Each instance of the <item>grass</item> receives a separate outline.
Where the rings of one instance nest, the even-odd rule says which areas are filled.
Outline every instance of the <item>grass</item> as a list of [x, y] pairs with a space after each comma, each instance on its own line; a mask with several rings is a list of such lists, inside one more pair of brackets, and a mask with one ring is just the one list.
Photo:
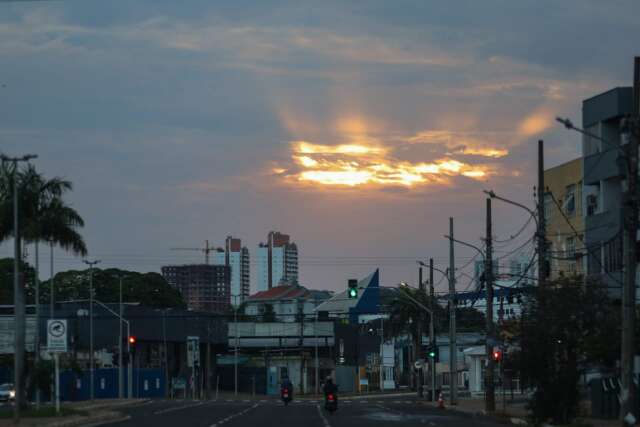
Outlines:
[[[21, 417], [28, 418], [41, 418], [63, 416], [79, 415], [88, 416], [88, 412], [64, 407], [60, 407], [60, 414], [56, 413], [55, 407], [51, 406], [45, 406], [47, 407], [42, 407], [38, 410], [34, 407], [30, 407], [21, 411]], [[13, 407], [0, 408], [0, 419], [7, 419], [13, 417]]]

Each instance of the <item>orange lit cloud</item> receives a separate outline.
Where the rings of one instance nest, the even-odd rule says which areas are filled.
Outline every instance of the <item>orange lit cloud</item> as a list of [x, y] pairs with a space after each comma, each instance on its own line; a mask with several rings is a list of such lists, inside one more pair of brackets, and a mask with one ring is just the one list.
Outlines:
[[471, 132], [454, 132], [442, 130], [426, 130], [407, 138], [407, 141], [412, 144], [437, 144], [445, 147], [450, 150], [450, 154], [459, 154], [495, 158], [500, 158], [509, 155], [509, 150], [502, 148], [498, 148], [485, 140], [492, 137], [491, 133], [485, 134], [483, 138]]
[[553, 118], [553, 114], [547, 111], [540, 110], [542, 111], [537, 111], [525, 118], [518, 126], [518, 132], [521, 136], [526, 137], [534, 136], [543, 132], [552, 126], [554, 120]]
[[389, 155], [389, 150], [378, 146], [356, 145], [349, 144], [333, 145], [316, 144], [303, 141], [297, 141], [292, 144], [292, 158], [294, 164], [288, 169], [278, 168], [278, 176], [284, 176], [289, 182], [330, 186], [344, 186], [351, 187], [367, 185], [382, 186], [402, 186], [409, 187], [437, 183], [444, 184], [452, 177], [461, 176], [473, 179], [485, 179], [495, 172], [487, 165], [474, 165], [449, 158], [443, 158], [430, 162], [414, 162], [399, 160]]

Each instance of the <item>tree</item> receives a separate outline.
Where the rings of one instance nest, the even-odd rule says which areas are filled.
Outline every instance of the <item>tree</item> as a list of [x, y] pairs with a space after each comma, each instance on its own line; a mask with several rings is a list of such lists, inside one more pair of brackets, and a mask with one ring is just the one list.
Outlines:
[[[36, 171], [34, 166], [29, 165], [22, 170], [14, 171], [18, 180], [20, 232], [23, 239], [28, 242], [51, 241], [72, 252], [77, 255], [87, 255], [86, 243], [76, 229], [84, 227], [84, 222], [77, 211], [64, 202], [63, 195], [73, 189], [72, 182], [57, 177], [48, 180]], [[13, 202], [12, 173], [7, 166], [1, 166], [0, 171], [0, 234], [0, 243], [13, 235]]]
[[550, 419], [556, 423], [569, 423], [577, 414], [579, 400], [578, 383], [581, 373], [588, 365], [613, 366], [620, 348], [618, 331], [620, 308], [607, 294], [606, 289], [599, 283], [589, 283], [585, 286], [580, 277], [565, 277], [537, 288], [526, 300], [521, 319], [519, 365], [523, 382], [528, 386], [534, 388], [535, 392], [529, 404], [535, 422], [545, 422]]
[[[14, 262], [13, 258], [4, 258], [0, 260], [0, 304], [5, 305], [13, 305], [14, 300], [13, 277]], [[25, 262], [22, 262], [20, 266], [20, 270], [25, 282], [25, 286], [28, 288], [33, 281], [35, 275], [35, 271], [32, 266]], [[31, 303], [32, 299], [31, 293], [27, 291], [26, 299], [27, 303]]]
[[[93, 281], [95, 298], [104, 303], [117, 303], [119, 299], [119, 276], [123, 276], [123, 302], [137, 302], [145, 306], [156, 308], [185, 308], [186, 305], [179, 291], [172, 288], [160, 274], [152, 272], [148, 273], [142, 273], [117, 269], [93, 269]], [[85, 270], [71, 270], [55, 274], [54, 281], [56, 297], [57, 301], [84, 299], [89, 299], [89, 269]], [[42, 283], [42, 294], [46, 299], [50, 294], [50, 280]]]
[[273, 305], [271, 304], [265, 304], [264, 307], [264, 311], [262, 315], [262, 321], [265, 322], [275, 322], [276, 320], [276, 316]]

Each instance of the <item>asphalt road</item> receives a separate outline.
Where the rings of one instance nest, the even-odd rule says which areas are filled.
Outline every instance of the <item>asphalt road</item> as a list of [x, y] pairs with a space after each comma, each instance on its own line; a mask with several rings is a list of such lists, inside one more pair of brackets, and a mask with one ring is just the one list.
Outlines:
[[324, 411], [322, 401], [312, 401], [296, 400], [286, 407], [279, 400], [241, 400], [199, 401], [201, 402], [156, 400], [122, 410], [129, 419], [105, 425], [116, 427], [160, 427], [164, 426], [195, 427], [411, 427], [422, 425], [426, 427], [445, 426], [504, 426], [482, 417], [476, 417], [448, 410], [441, 410], [424, 405], [412, 399], [372, 399], [340, 400], [339, 410], [333, 416]]

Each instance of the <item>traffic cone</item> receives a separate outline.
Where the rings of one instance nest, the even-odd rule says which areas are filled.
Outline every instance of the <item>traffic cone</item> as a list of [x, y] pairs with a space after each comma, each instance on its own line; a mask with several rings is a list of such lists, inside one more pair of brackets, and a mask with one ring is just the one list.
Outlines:
[[444, 402], [444, 400], [442, 392], [439, 394], [438, 403], [438, 408], [441, 409], [445, 409]]

